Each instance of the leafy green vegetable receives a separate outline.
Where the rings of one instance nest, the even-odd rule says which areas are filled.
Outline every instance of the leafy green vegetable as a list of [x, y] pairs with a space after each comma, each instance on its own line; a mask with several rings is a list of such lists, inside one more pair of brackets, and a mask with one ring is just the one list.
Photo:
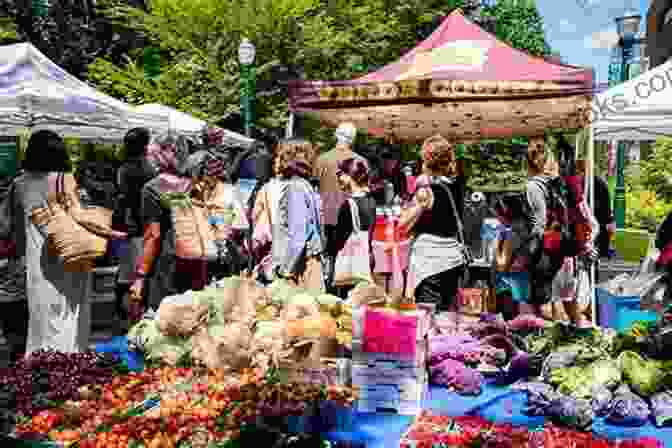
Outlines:
[[667, 380], [666, 373], [663, 369], [664, 364], [653, 360], [647, 360], [637, 353], [630, 351], [624, 351], [618, 358], [618, 362], [625, 378], [631, 389], [643, 397], [648, 397], [660, 390]]
[[291, 298], [299, 294], [304, 291], [292, 285], [284, 279], [278, 279], [271, 283], [267, 288], [274, 303], [281, 304], [285, 304], [289, 302]]
[[591, 397], [595, 388], [601, 386], [612, 388], [619, 384], [622, 376], [621, 371], [617, 362], [607, 359], [603, 359], [586, 366], [576, 366], [556, 369], [552, 371], [549, 382], [558, 387], [558, 392], [580, 399], [587, 399]]

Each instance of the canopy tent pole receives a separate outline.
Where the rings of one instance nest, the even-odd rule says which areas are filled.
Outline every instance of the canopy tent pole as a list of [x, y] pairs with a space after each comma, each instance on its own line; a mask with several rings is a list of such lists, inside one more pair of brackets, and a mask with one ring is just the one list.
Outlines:
[[[587, 180], [589, 184], [589, 198], [588, 198], [591, 210], [594, 215], [595, 207], [595, 198], [594, 177], [595, 173], [594, 162], [595, 157], [594, 150], [594, 130], [591, 119], [588, 129], [588, 153], [589, 173], [587, 177]], [[595, 285], [596, 276], [595, 263], [590, 264], [589, 280], [591, 299], [591, 314], [593, 325], [597, 325], [597, 303]]]
[[286, 133], [285, 135], [286, 139], [290, 139], [294, 137], [294, 127], [295, 117], [294, 112], [290, 111], [288, 120], [286, 128]]

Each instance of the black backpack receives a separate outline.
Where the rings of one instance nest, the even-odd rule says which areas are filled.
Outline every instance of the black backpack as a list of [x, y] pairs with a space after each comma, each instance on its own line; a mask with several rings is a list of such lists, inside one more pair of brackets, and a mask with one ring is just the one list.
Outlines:
[[576, 216], [579, 204], [574, 193], [567, 183], [564, 177], [558, 176], [542, 180], [538, 178], [532, 180], [541, 186], [544, 192], [546, 201], [546, 219], [545, 238], [554, 234], [560, 234], [560, 241], [559, 250], [549, 249], [549, 244], [544, 244], [544, 251], [549, 255], [563, 257], [574, 257], [580, 254], [580, 246], [577, 241], [575, 216]]

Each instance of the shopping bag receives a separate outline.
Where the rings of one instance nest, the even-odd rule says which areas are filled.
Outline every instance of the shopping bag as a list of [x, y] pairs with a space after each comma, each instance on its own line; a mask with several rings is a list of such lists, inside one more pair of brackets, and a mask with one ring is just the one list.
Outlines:
[[357, 284], [361, 282], [373, 282], [371, 273], [370, 258], [369, 232], [361, 229], [358, 208], [354, 200], [350, 199], [348, 201], [350, 207], [352, 218], [352, 232], [345, 244], [344, 248], [337, 254], [334, 272], [334, 286], [348, 286]]
[[92, 270], [95, 260], [105, 255], [108, 240], [88, 230], [77, 222], [70, 213], [71, 201], [64, 189], [64, 174], [59, 174], [56, 184], [56, 194], [55, 200], [49, 200], [47, 207], [33, 210], [31, 217], [32, 221], [37, 225], [46, 229], [49, 250], [55, 255], [61, 259], [67, 271], [84, 272]]
[[589, 307], [592, 302], [592, 289], [590, 283], [590, 277], [589, 273], [587, 269], [580, 269], [578, 272], [577, 289], [576, 293], [577, 303], [581, 308]]
[[214, 232], [209, 221], [210, 214], [209, 210], [191, 199], [188, 193], [168, 193], [161, 196], [162, 203], [170, 210], [174, 231], [176, 255], [183, 259], [217, 261], [219, 253], [216, 245]]
[[551, 288], [552, 290], [552, 298], [555, 299], [567, 300], [576, 298], [577, 281], [575, 269], [575, 257], [565, 257], [562, 266], [553, 279]]
[[659, 270], [657, 264], [661, 258], [661, 252], [656, 248], [654, 239], [652, 238], [649, 243], [646, 257], [642, 261], [640, 267], [639, 274], [646, 274], [655, 273]]

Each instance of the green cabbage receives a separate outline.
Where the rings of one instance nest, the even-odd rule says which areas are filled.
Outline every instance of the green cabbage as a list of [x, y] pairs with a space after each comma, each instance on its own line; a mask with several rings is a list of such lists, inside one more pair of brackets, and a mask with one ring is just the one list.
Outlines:
[[588, 369], [595, 385], [603, 386], [607, 388], [612, 389], [619, 385], [622, 379], [622, 371], [617, 361], [605, 359], [604, 360], [600, 360], [590, 365]]
[[279, 278], [266, 287], [270, 293], [271, 299], [274, 303], [283, 305], [289, 302], [292, 297], [305, 291], [300, 290], [299, 288], [295, 287], [285, 280]]
[[128, 340], [136, 343], [146, 351], [151, 349], [156, 343], [160, 341], [163, 336], [159, 329], [158, 321], [154, 319], [143, 319], [130, 329], [127, 336]]
[[328, 308], [338, 304], [342, 303], [342, 301], [339, 297], [328, 294], [322, 294], [318, 296], [317, 295], [316, 299], [320, 306], [323, 307]]
[[610, 388], [617, 386], [621, 381], [621, 371], [617, 362], [610, 360], [599, 360], [587, 366], [562, 368], [553, 370], [550, 377], [550, 383], [557, 386], [558, 392], [579, 399], [588, 399], [592, 397], [593, 390], [599, 386]]
[[267, 322], [256, 322], [255, 335], [256, 337], [265, 338], [275, 337], [282, 333], [282, 324], [279, 322], [274, 322], [271, 321]]
[[642, 396], [647, 397], [651, 396], [657, 392], [664, 386], [666, 379], [665, 371], [663, 369], [663, 364], [657, 361], [644, 359], [641, 355], [632, 351], [623, 351], [618, 359], [619, 363], [626, 381], [635, 392]]
[[219, 325], [210, 326], [208, 329], [208, 332], [211, 337], [215, 338], [226, 337], [227, 335], [227, 327], [224, 325], [217, 324]]
[[184, 338], [172, 336], [163, 336], [163, 334], [149, 350], [145, 352], [146, 359], [155, 360], [159, 360], [169, 365], [175, 365], [184, 356], [192, 352], [192, 343], [191, 338]]

